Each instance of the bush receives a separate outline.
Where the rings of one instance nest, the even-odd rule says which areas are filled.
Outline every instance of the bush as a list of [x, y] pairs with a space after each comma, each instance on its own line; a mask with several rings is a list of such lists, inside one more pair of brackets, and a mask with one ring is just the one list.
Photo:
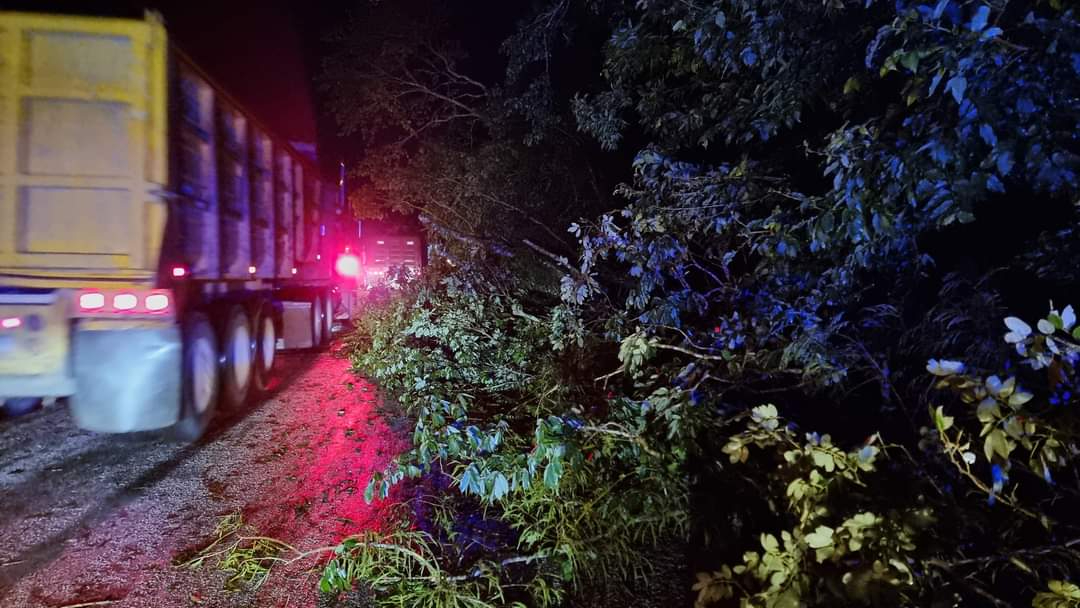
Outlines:
[[[618, 582], [683, 575], [665, 564], [671, 547], [690, 547], [684, 590], [696, 592], [697, 604], [760, 607], [963, 604], [1080, 606], [1080, 505], [1075, 378], [1080, 336], [1073, 307], [1054, 307], [1032, 326], [1018, 318], [1074, 284], [1080, 83], [1080, 26], [1059, 2], [942, 0], [929, 4], [847, 1], [561, 2], [539, 7], [504, 47], [511, 61], [506, 87], [488, 87], [454, 70], [457, 55], [445, 52], [427, 87], [447, 86], [457, 108], [444, 115], [435, 99], [413, 112], [407, 95], [374, 79], [363, 95], [385, 95], [396, 119], [376, 126], [407, 124], [403, 147], [366, 164], [374, 190], [418, 212], [432, 230], [432, 267], [362, 319], [352, 342], [354, 366], [399, 401], [413, 420], [412, 448], [367, 486], [371, 500], [408, 478], [431, 484], [417, 530], [392, 539], [345, 541], [324, 572], [324, 586], [345, 591], [386, 564], [396, 574], [367, 582], [384, 605], [557, 605]], [[588, 169], [577, 165], [578, 144], [561, 129], [549, 60], [582, 26], [607, 30], [602, 76], [566, 100], [580, 131], [635, 160], [613, 203], [600, 194], [581, 206], [581, 221], [564, 227], [568, 200], [581, 201]], [[402, 36], [382, 49], [405, 68], [422, 46]], [[343, 104], [357, 127], [371, 106]], [[519, 79], [543, 71], [528, 87]]]

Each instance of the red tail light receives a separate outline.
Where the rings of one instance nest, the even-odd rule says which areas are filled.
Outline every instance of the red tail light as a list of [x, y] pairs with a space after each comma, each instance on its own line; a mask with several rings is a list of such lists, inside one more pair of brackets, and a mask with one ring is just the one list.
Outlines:
[[11, 317], [0, 320], [0, 326], [4, 329], [15, 329], [21, 326], [22, 322], [21, 318], [17, 317]]
[[80, 316], [108, 317], [117, 316], [158, 316], [167, 315], [172, 312], [172, 295], [170, 290], [125, 290], [121, 291], [99, 290], [86, 290], [77, 293], [78, 312]]
[[172, 276], [175, 278], [184, 278], [187, 274], [187, 268], [183, 266], [176, 266], [172, 268]]

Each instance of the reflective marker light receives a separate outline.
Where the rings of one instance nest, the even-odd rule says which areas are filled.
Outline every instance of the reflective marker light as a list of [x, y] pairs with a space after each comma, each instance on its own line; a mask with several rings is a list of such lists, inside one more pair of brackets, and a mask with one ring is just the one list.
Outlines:
[[85, 293], [80, 295], [79, 302], [80, 308], [84, 310], [94, 310], [103, 308], [105, 304], [105, 296], [101, 293]]
[[376, 241], [378, 245], [383, 245], [386, 243], [382, 240], [377, 240], [379, 241]]
[[134, 294], [126, 293], [114, 295], [113, 302], [113, 307], [117, 310], [132, 310], [138, 305], [138, 299]]
[[360, 262], [357, 256], [345, 253], [339, 256], [335, 265], [335, 270], [339, 275], [347, 277], [355, 278], [360, 276]]
[[172, 276], [177, 278], [181, 278], [186, 276], [187, 272], [186, 268], [182, 266], [177, 266], [172, 268]]
[[248, 269], [249, 274], [255, 274], [257, 270], [255, 266], [249, 266]]
[[321, 260], [321, 254], [316, 254], [316, 261]]
[[294, 266], [291, 270], [292, 274], [296, 274], [297, 272], [297, 270]]
[[169, 299], [167, 295], [158, 293], [160, 294], [153, 294], [146, 297], [145, 304], [147, 310], [155, 312], [167, 309], [169, 305]]
[[411, 241], [406, 241], [406, 244], [411, 246], [414, 245], [414, 241], [410, 240]]
[[4, 329], [14, 329], [20, 327], [22, 324], [21, 318], [16, 317], [0, 319], [0, 326]]

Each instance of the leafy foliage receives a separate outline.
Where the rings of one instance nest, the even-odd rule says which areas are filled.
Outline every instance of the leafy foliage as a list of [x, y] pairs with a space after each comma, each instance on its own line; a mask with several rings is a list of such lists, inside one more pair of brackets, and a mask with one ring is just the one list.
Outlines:
[[[493, 587], [469, 587], [484, 602], [500, 587], [506, 600], [552, 606], [611, 579], [657, 578], [653, 556], [678, 543], [696, 547], [683, 589], [696, 592], [699, 606], [994, 605], [1074, 606], [1080, 561], [1076, 369], [1080, 340], [1073, 308], [1054, 309], [1032, 327], [1008, 311], [1026, 312], [1069, 287], [1080, 258], [1069, 242], [1076, 220], [1080, 77], [1080, 32], [1073, 13], [1056, 3], [944, 0], [928, 3], [754, 1], [642, 2], [559, 0], [539, 7], [505, 46], [510, 74], [468, 105], [480, 115], [412, 138], [363, 169], [376, 190], [426, 216], [437, 252], [425, 277], [406, 283], [395, 300], [363, 317], [354, 340], [353, 364], [396, 397], [414, 419], [413, 448], [367, 487], [373, 500], [404, 480], [449, 477], [451, 497], [436, 500], [443, 528], [476, 511], [507, 526], [513, 539], [443, 566], [462, 576], [483, 565]], [[616, 154], [634, 154], [614, 202], [578, 186], [600, 184], [578, 140], [562, 131], [571, 111], [579, 130]], [[567, 94], [556, 86], [560, 56], [587, 42], [573, 31], [606, 30], [602, 75]], [[400, 121], [429, 120], [428, 96], [415, 112], [394, 106]], [[419, 42], [393, 67], [394, 74], [427, 55]], [[461, 535], [434, 535], [444, 562]], [[393, 97], [393, 80], [374, 79], [372, 94]], [[439, 80], [444, 96], [468, 95]], [[345, 552], [338, 566], [368, 558]]]

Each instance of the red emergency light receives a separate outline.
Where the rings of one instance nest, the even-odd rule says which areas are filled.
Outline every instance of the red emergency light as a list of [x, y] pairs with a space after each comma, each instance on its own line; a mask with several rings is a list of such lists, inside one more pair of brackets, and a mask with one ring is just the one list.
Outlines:
[[357, 278], [361, 275], [361, 267], [359, 258], [357, 256], [347, 253], [339, 255], [335, 264], [335, 269], [338, 274], [344, 277]]

